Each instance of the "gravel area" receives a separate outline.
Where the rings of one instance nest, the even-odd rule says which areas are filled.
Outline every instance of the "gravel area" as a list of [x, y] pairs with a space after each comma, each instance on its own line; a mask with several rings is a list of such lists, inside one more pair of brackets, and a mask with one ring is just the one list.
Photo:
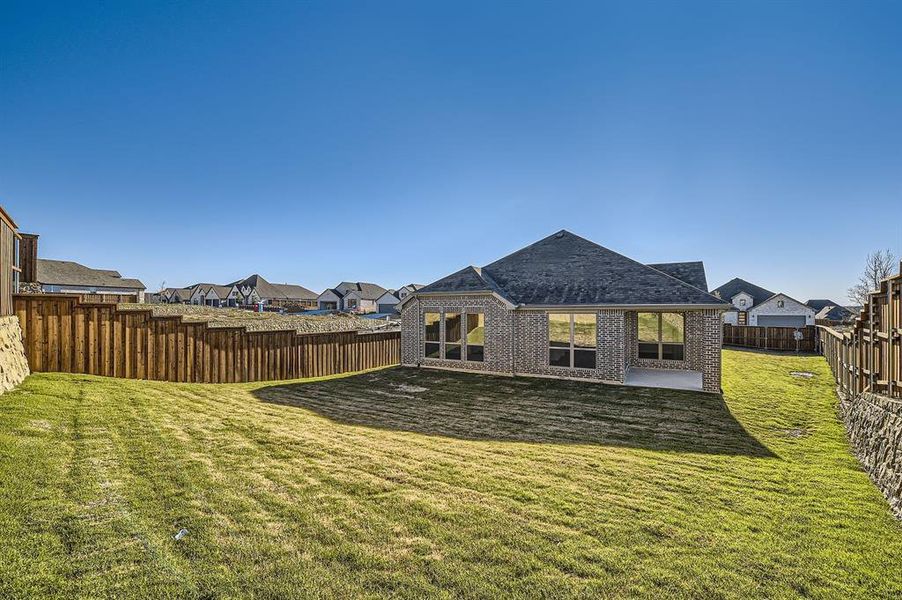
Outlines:
[[269, 312], [260, 313], [234, 308], [217, 308], [192, 305], [168, 304], [119, 304], [119, 309], [134, 310], [152, 309], [154, 315], [181, 315], [187, 321], [207, 321], [211, 327], [227, 327], [242, 326], [251, 331], [260, 331], [294, 329], [301, 333], [371, 330], [398, 327], [397, 322], [388, 324], [382, 320], [366, 319], [346, 314], [314, 315], [285, 315]]

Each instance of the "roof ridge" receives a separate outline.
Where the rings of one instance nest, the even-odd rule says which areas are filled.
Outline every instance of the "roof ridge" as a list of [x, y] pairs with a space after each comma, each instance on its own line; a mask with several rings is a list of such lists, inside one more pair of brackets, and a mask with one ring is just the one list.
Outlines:
[[[520, 250], [519, 252], [551, 238], [561, 239], [566, 235], [572, 236], [599, 248], [612, 253], [633, 263], [642, 267], [653, 271], [677, 282], [682, 286], [701, 292], [709, 296], [719, 304], [723, 302], [721, 299], [715, 296], [710, 292], [702, 290], [670, 275], [609, 248], [566, 230], [567, 229], [563, 229]], [[498, 260], [502, 260], [513, 255], [509, 255]]]

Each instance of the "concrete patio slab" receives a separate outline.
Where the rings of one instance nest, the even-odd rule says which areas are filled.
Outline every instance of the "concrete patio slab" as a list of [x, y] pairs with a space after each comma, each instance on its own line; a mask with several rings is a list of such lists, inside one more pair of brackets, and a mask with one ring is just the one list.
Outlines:
[[625, 385], [699, 391], [703, 390], [702, 372], [684, 370], [666, 369], [630, 368], [626, 374]]

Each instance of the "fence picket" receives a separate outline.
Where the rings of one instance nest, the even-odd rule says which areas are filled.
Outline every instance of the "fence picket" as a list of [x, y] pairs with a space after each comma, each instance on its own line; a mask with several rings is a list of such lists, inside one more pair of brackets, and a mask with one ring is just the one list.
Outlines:
[[27, 358], [33, 371], [81, 373], [166, 381], [220, 383], [275, 380], [334, 374], [398, 364], [400, 355], [400, 331], [374, 333], [338, 332], [302, 334], [291, 331], [248, 332], [243, 328], [213, 328], [204, 323], [185, 323], [181, 316], [152, 316], [150, 308], [143, 310], [120, 309], [111, 303], [88, 302], [76, 295], [14, 295], [14, 309], [22, 327]]

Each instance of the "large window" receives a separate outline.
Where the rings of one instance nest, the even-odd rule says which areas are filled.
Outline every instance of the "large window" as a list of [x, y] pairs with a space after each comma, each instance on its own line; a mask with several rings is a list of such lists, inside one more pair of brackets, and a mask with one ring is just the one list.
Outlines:
[[444, 358], [450, 360], [461, 360], [461, 313], [449, 312], [445, 314], [445, 337]]
[[549, 365], [568, 368], [579, 368], [592, 369], [596, 368], [597, 323], [595, 314], [573, 314], [551, 313], [548, 316]]
[[[458, 360], [477, 362], [484, 362], [485, 329], [483, 313], [472, 312], [464, 314], [457, 312], [426, 312], [424, 316], [425, 336], [425, 357], [433, 359]], [[444, 329], [444, 339], [440, 336]]]
[[424, 316], [425, 334], [425, 358], [440, 358], [440, 338], [441, 314], [434, 312], [426, 312]]
[[483, 362], [484, 358], [485, 328], [484, 325], [484, 315], [481, 313], [466, 313], [466, 361]]
[[677, 313], [638, 313], [638, 356], [642, 359], [668, 360], [679, 361], [684, 360], [684, 340], [685, 330], [684, 315]]

